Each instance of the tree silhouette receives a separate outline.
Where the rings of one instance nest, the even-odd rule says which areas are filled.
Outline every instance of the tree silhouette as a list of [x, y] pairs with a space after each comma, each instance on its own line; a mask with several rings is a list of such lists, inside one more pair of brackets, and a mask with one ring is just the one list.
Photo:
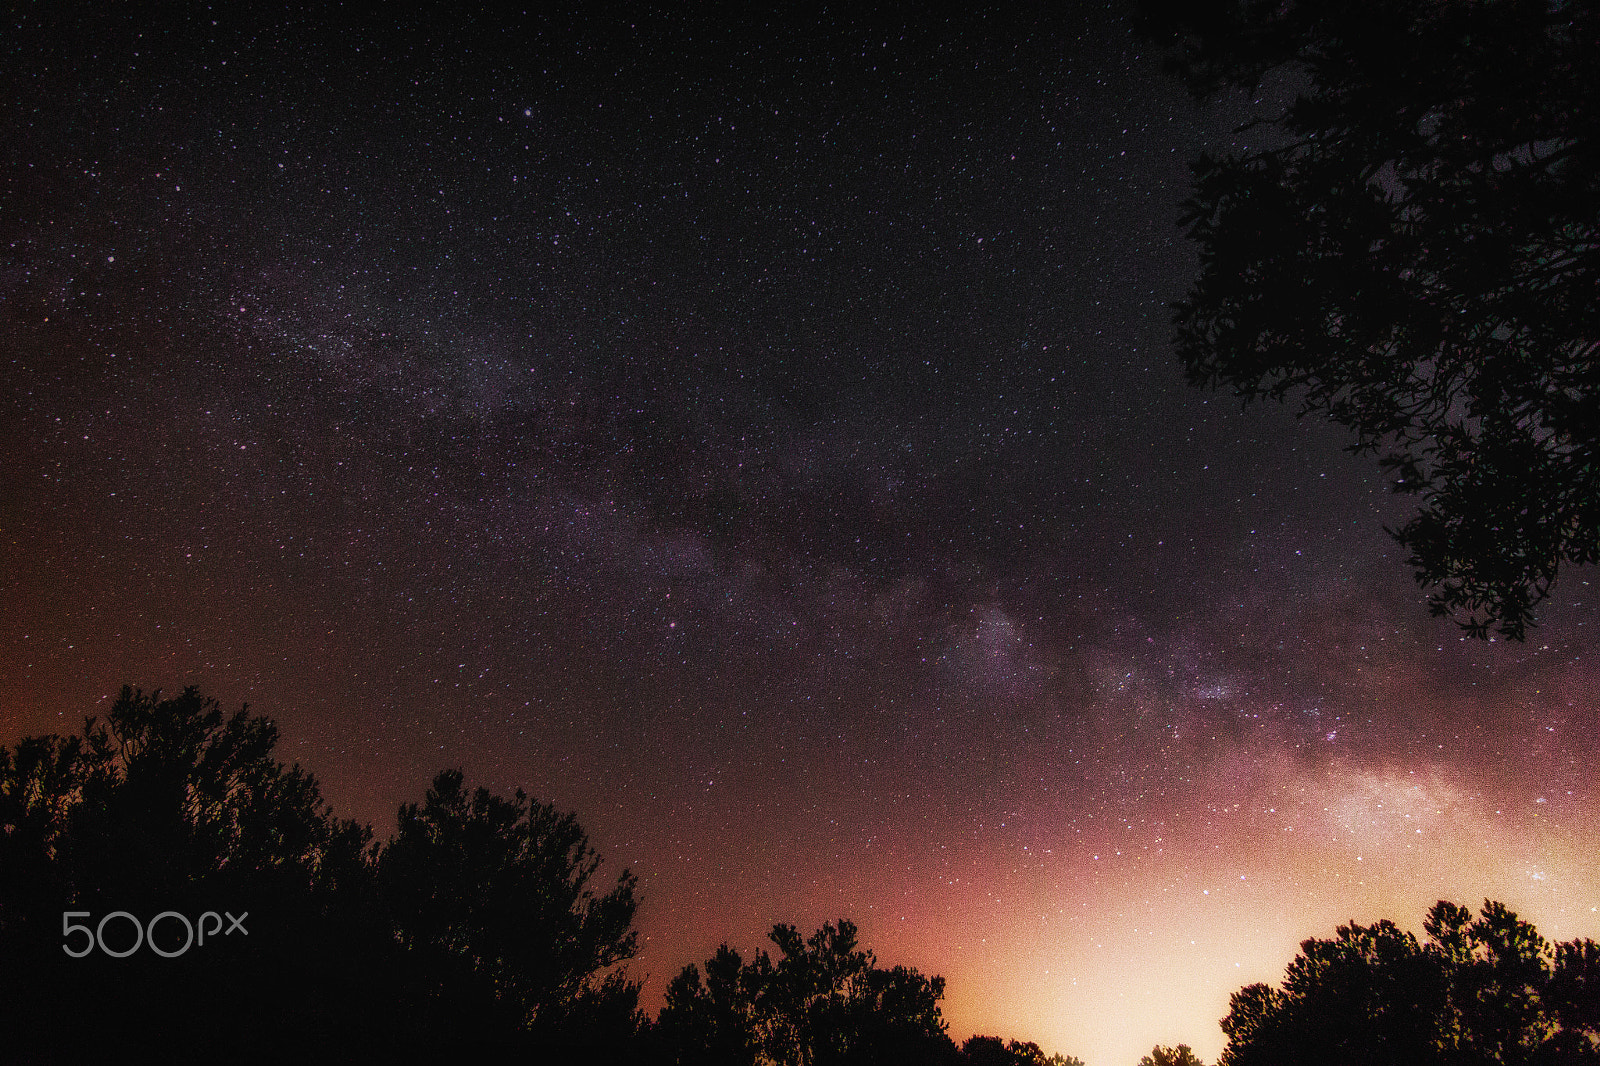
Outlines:
[[1204, 1066], [1203, 1062], [1194, 1053], [1188, 1045], [1181, 1044], [1174, 1048], [1158, 1045], [1154, 1047], [1151, 1053], [1141, 1058], [1139, 1066]]
[[[362, 887], [370, 829], [331, 817], [313, 776], [270, 758], [278, 734], [270, 721], [241, 710], [229, 718], [192, 688], [169, 700], [124, 687], [103, 722], [87, 718], [82, 736], [29, 738], [0, 754], [0, 1000], [6, 1003], [0, 1038], [22, 1060], [75, 1061], [108, 1051], [171, 1055], [170, 1033], [184, 1032], [191, 1052], [236, 1057], [244, 1048], [265, 1055], [289, 1029], [331, 1040], [338, 1010], [362, 1003], [368, 972], [343, 960], [359, 926], [346, 920]], [[87, 912], [90, 925], [116, 910], [131, 916], [101, 931], [110, 950], [123, 951], [139, 942], [131, 928], [135, 920], [150, 930], [150, 947], [116, 959], [97, 949], [75, 959], [63, 952], [66, 912]], [[198, 947], [181, 931], [208, 911], [239, 916], [239, 930], [222, 936], [222, 914], [210, 941]], [[158, 927], [147, 924], [162, 912], [176, 912]]]
[[997, 1036], [974, 1035], [961, 1045], [961, 1055], [968, 1066], [1085, 1066], [1078, 1058], [1057, 1054], [1046, 1057], [1039, 1045], [1033, 1042], [1021, 1042], [1013, 1039], [1008, 1042]]
[[1230, 1039], [1219, 1066], [1267, 1066], [1358, 1062], [1372, 1064], [1571, 1064], [1600, 1062], [1600, 949], [1590, 940], [1550, 946], [1533, 927], [1498, 903], [1486, 902], [1477, 920], [1464, 908], [1442, 900], [1431, 909], [1424, 924], [1430, 940], [1424, 945], [1386, 919], [1371, 926], [1341, 925], [1334, 940], [1306, 940], [1279, 989], [1256, 983], [1235, 993], [1222, 1027]]
[[[0, 748], [0, 818], [20, 831], [6, 834], [6, 900], [45, 886], [89, 906], [195, 902], [201, 893], [236, 892], [260, 897], [297, 887], [310, 891], [332, 890], [343, 879], [357, 877], [371, 830], [330, 817], [314, 778], [297, 766], [287, 768], [270, 757], [278, 735], [272, 723], [243, 709], [225, 720], [218, 705], [191, 688], [172, 700], [124, 687], [103, 724], [88, 718], [83, 737], [26, 738], [13, 754]], [[0, 928], [38, 917], [27, 909], [0, 903]]]
[[669, 983], [655, 1033], [667, 1061], [677, 1063], [702, 1062], [724, 1066], [753, 1066], [761, 1051], [755, 1004], [770, 975], [770, 965], [753, 964], [748, 970], [739, 954], [724, 943], [706, 964], [704, 980], [697, 966], [689, 964]]
[[692, 964], [672, 982], [655, 1031], [664, 1060], [674, 1063], [750, 1064], [757, 1062], [796, 1066], [957, 1062], [937, 1003], [943, 996], [943, 978], [928, 978], [909, 968], [879, 969], [872, 953], [858, 947], [856, 926], [844, 919], [803, 938], [793, 925], [775, 925], [769, 937], [780, 952], [777, 963], [763, 950], [749, 964], [725, 944], [707, 964], [705, 980]]
[[[278, 734], [270, 721], [241, 710], [229, 718], [193, 688], [170, 700], [124, 687], [103, 723], [88, 718], [82, 736], [28, 738], [0, 752], [0, 1047], [9, 1061], [74, 1063], [116, 1056], [138, 1060], [275, 1061], [307, 1053], [352, 1061], [515, 1055], [553, 1061], [621, 1061], [636, 1051], [637, 989], [614, 965], [632, 954], [633, 878], [626, 873], [602, 896], [588, 888], [598, 862], [574, 818], [517, 796], [506, 801], [481, 788], [468, 797], [455, 770], [440, 774], [422, 805], [404, 806], [398, 835], [374, 859], [368, 828], [332, 817], [311, 774], [272, 758]], [[238, 932], [224, 934], [221, 914], [203, 946], [184, 942], [183, 923], [203, 926], [208, 911], [240, 918]]]
[[1600, 10], [1595, 4], [1537, 0], [1310, 3], [1306, 0], [1217, 0], [1201, 4], [1143, 0], [1143, 29], [1176, 46], [1171, 65], [1201, 97], [1229, 87], [1255, 93], [1268, 72], [1282, 72], [1301, 93], [1281, 113], [1242, 133], [1243, 146], [1225, 155], [1201, 155], [1183, 223], [1201, 251], [1201, 275], [1176, 310], [1177, 349], [1192, 382], [1254, 398], [1290, 399], [1355, 431], [1354, 451], [1379, 455], [1399, 491], [1421, 495], [1419, 511], [1396, 532], [1437, 615], [1453, 615], [1471, 635], [1522, 638], [1561, 566], [1600, 560], [1600, 150], [1600, 74], [1592, 56], [1600, 31]]
[[439, 772], [423, 803], [402, 806], [397, 836], [380, 852], [377, 864], [378, 893], [399, 940], [431, 975], [445, 1015], [457, 1019], [470, 1002], [490, 1011], [485, 1023], [527, 1029], [564, 1044], [579, 1039], [583, 1020], [606, 1018], [635, 1027], [638, 987], [611, 968], [634, 955], [635, 878], [624, 870], [610, 891], [597, 896], [589, 884], [600, 864], [575, 816], [529, 800], [520, 789], [509, 801], [481, 787], [468, 794], [459, 769]]

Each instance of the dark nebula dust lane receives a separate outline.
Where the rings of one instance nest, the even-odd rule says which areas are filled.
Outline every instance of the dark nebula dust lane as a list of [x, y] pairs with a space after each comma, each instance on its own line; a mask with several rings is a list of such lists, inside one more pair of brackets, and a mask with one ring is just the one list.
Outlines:
[[950, 21], [839, 14], [816, 21], [438, 11], [405, 24], [298, 13], [12, 10], [0, 54], [0, 741], [77, 729], [124, 684], [202, 691], [278, 721], [282, 756], [315, 772], [335, 809], [386, 832], [439, 768], [575, 810], [609, 864], [639, 873], [646, 996], [725, 940], [750, 951], [773, 923], [854, 919], [882, 960], [945, 975], [952, 1036], [999, 1032], [1108, 1066], [1179, 1041], [1214, 1059], [1231, 990], [1279, 975], [1300, 941], [1350, 919], [1416, 921], [1435, 899], [1502, 899], [1553, 939], [1600, 935], [1600, 809], [1592, 573], [1573, 570], [1527, 644], [1473, 643], [1431, 618], [1383, 524], [1403, 522], [1406, 505], [1330, 426], [1186, 387], [1169, 349], [1169, 310], [1196, 267], [1175, 223], [1195, 152], [1232, 144], [1242, 103], [1194, 106], [1131, 32], [1130, 11], [1115, 3], [1032, 20], [978, 10]]

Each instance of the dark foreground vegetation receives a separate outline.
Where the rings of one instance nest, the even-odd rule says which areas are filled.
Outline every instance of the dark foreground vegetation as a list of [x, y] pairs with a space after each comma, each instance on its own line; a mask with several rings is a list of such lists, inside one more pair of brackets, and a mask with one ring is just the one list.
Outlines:
[[[509, 799], [465, 787], [459, 771], [440, 772], [421, 803], [402, 806], [395, 837], [375, 845], [370, 829], [332, 817], [311, 774], [274, 761], [275, 728], [244, 710], [230, 717], [192, 689], [171, 700], [125, 688], [103, 723], [89, 719], [81, 736], [30, 738], [0, 752], [0, 1057], [9, 1062], [170, 1061], [496, 1061], [673, 1064], [948, 1064], [952, 1066], [1072, 1066], [1078, 1060], [1046, 1056], [1035, 1044], [979, 1035], [956, 1047], [939, 1012], [944, 980], [903, 967], [881, 968], [846, 920], [804, 936], [790, 924], [773, 927], [772, 948], [747, 959], [728, 946], [673, 980], [658, 1018], [647, 1018], [622, 964], [635, 953], [635, 882], [629, 873], [598, 882], [599, 861], [574, 817], [517, 794]], [[1441, 901], [1427, 916], [1425, 945], [1388, 922], [1340, 928], [1335, 940], [1306, 940], [1281, 989], [1253, 984], [1233, 996], [1223, 1064], [1338, 1063], [1600, 1063], [1600, 948], [1588, 940], [1551, 946], [1501, 905], [1488, 903], [1475, 921], [1465, 909]], [[1148, 1066], [1200, 1066], [1189, 1048], [1154, 1048]]]
[[1500, 903], [1486, 902], [1476, 920], [1466, 908], [1442, 900], [1429, 911], [1424, 924], [1428, 939], [1424, 944], [1386, 919], [1370, 926], [1342, 925], [1331, 940], [1307, 939], [1278, 989], [1255, 983], [1234, 994], [1222, 1028], [1229, 1038], [1221, 1066], [1271, 1066], [1291, 1062], [1313, 1066], [1349, 1063], [1482, 1064], [1600, 1064], [1600, 946], [1587, 939], [1552, 945]]
[[1168, 47], [1168, 66], [1202, 100], [1233, 91], [1255, 101], [1254, 120], [1228, 149], [1198, 158], [1182, 224], [1199, 251], [1201, 271], [1174, 315], [1176, 351], [1192, 383], [1255, 399], [1285, 400], [1350, 430], [1353, 452], [1378, 456], [1396, 491], [1419, 497], [1417, 512], [1394, 533], [1437, 615], [1451, 615], [1471, 636], [1523, 639], [1562, 568], [1600, 563], [1600, 319], [1594, 294], [1600, 281], [1600, 73], [1600, 6], [1589, 0], [1341, 0], [1140, 0], [1142, 30]]

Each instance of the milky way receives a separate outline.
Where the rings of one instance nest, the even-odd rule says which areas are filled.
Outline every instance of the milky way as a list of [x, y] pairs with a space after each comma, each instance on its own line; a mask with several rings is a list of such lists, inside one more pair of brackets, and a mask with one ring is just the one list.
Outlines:
[[1278, 976], [1300, 940], [1351, 919], [1417, 923], [1432, 900], [1501, 898], [1554, 938], [1600, 935], [1593, 574], [1571, 571], [1527, 644], [1474, 643], [1432, 618], [1384, 527], [1407, 512], [1334, 427], [1185, 387], [1169, 350], [1167, 302], [1182, 295], [1196, 262], [1175, 225], [1194, 153], [1233, 145], [1245, 101], [1198, 107], [1167, 81], [1117, 5], [1031, 23], [976, 12], [957, 21], [710, 22], [687, 16], [438, 16], [402, 26], [300, 15], [13, 14], [0, 59], [0, 403], [4, 403], [0, 740], [78, 729], [123, 684], [202, 691], [277, 719], [283, 756], [316, 772], [336, 810], [386, 831], [441, 767], [576, 811], [610, 865], [641, 875], [643, 951], [631, 966], [653, 1004], [667, 978], [725, 941], [753, 950], [772, 923], [854, 919], [880, 959], [946, 975], [952, 1036], [999, 1032], [1108, 1066], [1180, 1040], [1214, 1058], [1229, 991]]

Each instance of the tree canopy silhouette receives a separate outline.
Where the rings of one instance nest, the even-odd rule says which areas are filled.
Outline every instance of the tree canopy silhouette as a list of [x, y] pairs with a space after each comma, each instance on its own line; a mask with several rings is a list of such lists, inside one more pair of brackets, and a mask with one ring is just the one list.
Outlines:
[[1486, 902], [1477, 921], [1466, 908], [1442, 900], [1427, 913], [1425, 945], [1386, 919], [1371, 926], [1340, 926], [1333, 940], [1308, 939], [1288, 969], [1281, 989], [1255, 983], [1234, 994], [1222, 1028], [1230, 1039], [1218, 1066], [1312, 1066], [1361, 1062], [1371, 1066], [1497, 1064], [1557, 1066], [1600, 1063], [1600, 946], [1586, 939], [1552, 946], [1500, 903]]
[[1302, 413], [1320, 412], [1355, 432], [1354, 451], [1379, 455], [1397, 490], [1421, 496], [1418, 513], [1392, 534], [1405, 546], [1436, 615], [1452, 615], [1475, 637], [1490, 630], [1521, 640], [1562, 565], [1593, 563], [1600, 557], [1600, 112], [1600, 6], [1563, 0], [1518, 0], [1312, 3], [1307, 0], [1143, 0], [1142, 25], [1147, 34], [1175, 45], [1170, 65], [1200, 97], [1233, 87], [1255, 94], [1272, 71], [1300, 90], [1292, 103], [1241, 138], [1249, 143], [1227, 154], [1200, 156], [1183, 223], [1201, 251], [1201, 274], [1175, 313], [1178, 350], [1191, 382], [1253, 398], [1297, 399]]
[[[634, 879], [625, 872], [608, 893], [588, 887], [599, 863], [574, 817], [546, 806], [464, 789], [459, 770], [440, 773], [422, 804], [401, 807], [399, 833], [375, 856], [369, 828], [332, 817], [311, 774], [272, 758], [278, 731], [246, 708], [229, 717], [192, 687], [170, 700], [124, 687], [103, 722], [87, 718], [82, 736], [31, 737], [0, 751], [0, 1046], [20, 1061], [71, 1063], [115, 1055], [205, 1061], [265, 1061], [314, 1047], [329, 1058], [411, 1060], [451, 1052], [620, 1061], [640, 1029], [636, 987], [615, 966], [633, 953]], [[210, 910], [240, 917], [239, 932], [185, 945], [181, 927]], [[64, 937], [68, 913], [104, 943]], [[100, 919], [119, 910], [128, 915], [101, 929]], [[134, 922], [150, 930], [147, 945], [135, 937]]]
[[[86, 719], [82, 736], [26, 738], [13, 749], [0, 748], [0, 961], [0, 1043], [23, 1061], [85, 1061], [103, 1052], [173, 1054], [170, 1033], [184, 1032], [186, 1054], [227, 1058], [246, 1048], [263, 1055], [289, 1030], [339, 1048], [340, 1009], [367, 1006], [373, 972], [347, 949], [360, 941], [359, 900], [367, 875], [365, 853], [371, 830], [332, 816], [312, 775], [271, 758], [278, 734], [271, 722], [242, 709], [230, 717], [192, 688], [169, 700], [124, 687], [103, 721]], [[78, 958], [63, 948], [84, 952], [86, 931], [64, 938], [68, 911], [105, 939]], [[192, 927], [214, 911], [212, 938], [196, 947]], [[118, 910], [128, 916], [102, 928], [100, 921]], [[147, 924], [164, 912], [174, 912], [160, 925]]]
[[1151, 1053], [1141, 1058], [1138, 1066], [1205, 1066], [1188, 1045], [1180, 1044], [1176, 1048], [1159, 1045], [1153, 1048]]
[[[326, 891], [358, 873], [371, 830], [331, 817], [314, 778], [297, 766], [287, 768], [270, 757], [278, 736], [274, 724], [243, 709], [225, 720], [218, 705], [191, 688], [167, 700], [124, 687], [103, 723], [87, 718], [83, 736], [27, 738], [12, 751], [0, 747], [0, 824], [9, 828], [1, 835], [0, 930], [15, 934], [42, 916], [26, 902], [61, 896], [93, 908], [191, 904], [235, 892], [234, 899]], [[42, 914], [50, 934], [59, 936], [59, 915]]]
[[438, 773], [423, 803], [402, 806], [397, 836], [381, 850], [377, 865], [379, 892], [402, 945], [426, 960], [442, 989], [482, 988], [481, 1001], [493, 1001], [509, 1013], [512, 1023], [548, 1034], [568, 1034], [574, 1023], [600, 1015], [628, 1021], [636, 1010], [638, 989], [613, 968], [636, 952], [634, 877], [624, 870], [608, 892], [597, 896], [590, 883], [600, 864], [575, 816], [529, 800], [520, 788], [509, 801], [481, 787], [468, 794], [459, 769]]
[[769, 937], [780, 952], [777, 963], [763, 950], [747, 963], [725, 944], [707, 964], [705, 978], [692, 963], [670, 983], [656, 1031], [665, 1061], [680, 1064], [811, 1066], [854, 1064], [934, 1063], [959, 1061], [938, 1007], [945, 982], [905, 967], [879, 968], [872, 953], [859, 947], [856, 926], [843, 919], [803, 938], [793, 925], [775, 925]]
[[961, 1054], [967, 1066], [1085, 1066], [1080, 1059], [1058, 1053], [1047, 1057], [1037, 1043], [1012, 1040], [1006, 1041], [997, 1036], [973, 1035], [961, 1045]]

